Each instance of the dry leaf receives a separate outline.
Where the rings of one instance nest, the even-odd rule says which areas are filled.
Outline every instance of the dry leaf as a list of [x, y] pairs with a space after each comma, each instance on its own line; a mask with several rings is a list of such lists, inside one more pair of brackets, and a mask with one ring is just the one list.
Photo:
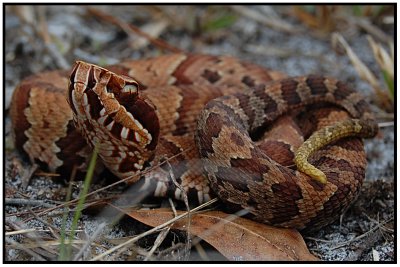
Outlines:
[[[191, 215], [190, 233], [199, 237], [207, 242], [215, 248], [229, 260], [249, 260], [276, 261], [280, 260], [285, 261], [314, 261], [318, 259], [309, 252], [301, 235], [295, 230], [278, 228], [254, 222], [250, 220], [218, 211], [207, 211]], [[168, 209], [157, 209], [153, 210], [120, 210], [129, 216], [145, 224], [155, 227], [164, 223], [174, 218], [173, 212]], [[171, 227], [175, 229], [186, 230], [187, 226], [187, 219], [184, 218], [175, 222]], [[178, 211], [178, 215], [184, 213]]]

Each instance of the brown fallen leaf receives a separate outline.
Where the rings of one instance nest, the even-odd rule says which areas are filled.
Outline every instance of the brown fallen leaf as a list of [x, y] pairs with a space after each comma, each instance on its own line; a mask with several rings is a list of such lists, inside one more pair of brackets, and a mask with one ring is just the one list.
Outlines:
[[[319, 260], [309, 252], [301, 235], [296, 230], [279, 228], [266, 225], [219, 211], [205, 211], [191, 214], [190, 233], [199, 237], [207, 242], [215, 248], [229, 260], [268, 261], [314, 261]], [[168, 209], [138, 210], [124, 210], [117, 208], [127, 215], [149, 226], [155, 227], [169, 221], [175, 217], [172, 211]], [[171, 227], [175, 229], [186, 230], [187, 226], [187, 218], [183, 218], [175, 222]], [[185, 213], [178, 210], [178, 215]]]

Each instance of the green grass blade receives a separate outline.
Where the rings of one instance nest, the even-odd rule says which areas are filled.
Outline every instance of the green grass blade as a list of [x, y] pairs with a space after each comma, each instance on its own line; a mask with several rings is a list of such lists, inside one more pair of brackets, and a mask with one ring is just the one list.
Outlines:
[[[65, 210], [63, 214], [62, 223], [60, 246], [60, 250], [58, 259], [61, 261], [67, 260], [66, 253], [66, 247], [65, 243], [66, 233], [66, 226], [67, 218], [69, 213], [67, 210], [69, 207], [69, 205], [65, 207]], [[72, 190], [72, 183], [70, 183], [68, 187], [66, 199], [66, 202], [69, 202], [71, 200]]]
[[392, 78], [390, 76], [386, 70], [382, 70], [383, 72], [383, 76], [387, 86], [389, 90], [391, 99], [393, 100], [394, 96], [394, 82]]
[[85, 178], [82, 190], [79, 196], [79, 200], [76, 209], [71, 227], [71, 232], [69, 236], [69, 241], [67, 246], [66, 253], [65, 252], [62, 259], [67, 260], [71, 258], [72, 246], [72, 244], [78, 224], [79, 219], [81, 215], [86, 198], [86, 196], [88, 193], [89, 189], [93, 176], [94, 171], [95, 169], [98, 151], [97, 146], [95, 146], [90, 162], [88, 168]]

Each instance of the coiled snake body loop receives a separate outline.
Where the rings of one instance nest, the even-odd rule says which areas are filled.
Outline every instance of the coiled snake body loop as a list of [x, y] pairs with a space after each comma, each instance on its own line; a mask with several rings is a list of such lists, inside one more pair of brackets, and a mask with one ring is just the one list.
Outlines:
[[[129, 181], [136, 182], [139, 178], [138, 173], [149, 166], [156, 166], [156, 170], [141, 178], [142, 190], [148, 190], [157, 196], [171, 195], [179, 200], [187, 193], [199, 202], [207, 201], [213, 193], [230, 206], [238, 209], [246, 208], [255, 220], [283, 227], [317, 228], [333, 221], [352, 201], [360, 189], [364, 178], [366, 161], [361, 138], [375, 136], [378, 127], [363, 97], [338, 80], [314, 75], [282, 79], [285, 75], [230, 57], [174, 54], [151, 59], [125, 62], [105, 68], [79, 61], [75, 64], [68, 81], [64, 72], [40, 74], [23, 81], [14, 93], [11, 114], [17, 147], [28, 154], [31, 160], [45, 163], [53, 171], [75, 165], [84, 170], [87, 155], [91, 152], [83, 143], [73, 125], [77, 127], [91, 147], [97, 146], [103, 164], [119, 178], [134, 177]], [[57, 107], [70, 106], [71, 110], [62, 110], [51, 105], [49, 100], [58, 101]], [[182, 186], [177, 189], [170, 179], [171, 172]], [[157, 165], [173, 155], [179, 155], [167, 164]], [[310, 115], [302, 115], [309, 106], [313, 108]], [[37, 144], [32, 143], [47, 135], [47, 140]], [[336, 105], [322, 108], [319, 103]], [[53, 77], [63, 81], [47, 82]], [[311, 137], [306, 141], [301, 133]], [[300, 121], [301, 127], [293, 124]], [[69, 88], [62, 88], [67, 82]], [[60, 96], [67, 95], [67, 101]]]

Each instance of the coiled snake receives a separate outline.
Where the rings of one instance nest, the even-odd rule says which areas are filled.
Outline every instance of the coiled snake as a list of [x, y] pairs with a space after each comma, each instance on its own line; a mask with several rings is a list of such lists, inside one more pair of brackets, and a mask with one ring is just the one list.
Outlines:
[[[197, 202], [207, 201], [213, 193], [232, 208], [246, 208], [255, 220], [272, 225], [302, 229], [311, 227], [315, 229], [331, 222], [339, 216], [359, 192], [365, 173], [366, 159], [361, 138], [374, 136], [379, 129], [363, 97], [338, 80], [315, 75], [285, 79], [283, 74], [227, 56], [172, 54], [144, 60], [132, 60], [103, 68], [80, 61], [76, 62], [70, 75], [64, 71], [42, 73], [25, 79], [14, 92], [10, 110], [16, 147], [27, 154], [32, 162], [44, 163], [50, 170], [66, 174], [75, 166], [84, 171], [90, 150], [86, 142], [92, 147], [97, 146], [102, 163], [119, 178], [133, 177], [129, 182], [136, 182], [140, 177], [137, 173], [150, 166], [155, 166], [172, 156], [176, 156], [141, 178], [142, 188], [157, 196], [171, 196], [181, 200], [184, 192]], [[178, 189], [170, 178], [172, 174], [182, 187]], [[307, 137], [314, 132], [305, 143], [303, 135]], [[340, 125], [328, 126], [340, 121]], [[294, 160], [294, 150], [298, 151]]]

